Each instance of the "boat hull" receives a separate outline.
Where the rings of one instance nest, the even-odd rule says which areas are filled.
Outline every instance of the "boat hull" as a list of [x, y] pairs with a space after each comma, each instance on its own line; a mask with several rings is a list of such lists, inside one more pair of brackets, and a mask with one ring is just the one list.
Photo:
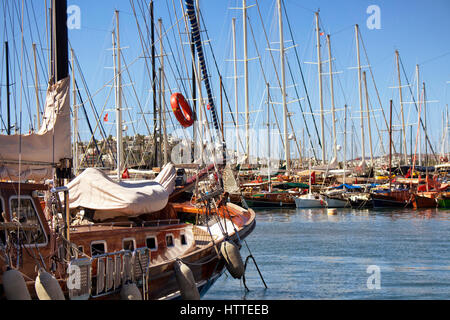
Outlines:
[[350, 206], [349, 205], [348, 201], [339, 199], [331, 198], [327, 197], [326, 199], [326, 203], [328, 208], [344, 208], [348, 206]]
[[370, 196], [371, 195], [365, 195], [361, 196], [353, 196], [349, 197], [349, 201], [352, 208], [362, 209], [365, 208], [372, 208], [373, 206], [373, 202]]
[[373, 207], [376, 208], [404, 207], [412, 207], [412, 201], [411, 194], [407, 191], [392, 191], [394, 192], [379, 193], [375, 193], [371, 195], [372, 199]]
[[414, 195], [414, 197], [412, 201], [413, 207], [417, 209], [418, 208], [435, 208], [437, 205], [436, 199], [424, 196]]
[[281, 201], [277, 201], [257, 200], [253, 199], [245, 198], [245, 200], [248, 206], [251, 207], [268, 208], [272, 208], [276, 207], [278, 208], [282, 207], [287, 208], [294, 208], [296, 207], [295, 202], [289, 202], [289, 203]]
[[327, 206], [326, 205], [325, 201], [318, 199], [308, 199], [296, 198], [295, 200], [295, 204], [297, 208], [324, 208]]
[[407, 205], [403, 202], [395, 201], [396, 200], [380, 199], [372, 199], [373, 208], [383, 208], [400, 207], [404, 207]]
[[450, 209], [450, 198], [448, 199], [439, 199], [438, 202], [438, 207], [441, 208]]

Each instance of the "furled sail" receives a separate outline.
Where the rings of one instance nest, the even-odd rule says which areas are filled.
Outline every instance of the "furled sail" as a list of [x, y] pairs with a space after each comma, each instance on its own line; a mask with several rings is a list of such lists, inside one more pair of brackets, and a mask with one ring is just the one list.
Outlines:
[[94, 220], [105, 220], [123, 216], [128, 217], [135, 217], [144, 214], [156, 212], [161, 210], [167, 205], [169, 196], [173, 191], [175, 187], [176, 171], [174, 165], [169, 163], [164, 167], [155, 180], [151, 181], [126, 181], [115, 182], [100, 170], [92, 168], [87, 169], [67, 185], [69, 189], [70, 209], [83, 208], [87, 208], [95, 211]]
[[70, 78], [67, 77], [48, 87], [47, 91], [43, 118], [42, 119], [42, 124], [38, 132], [24, 135], [0, 135], [0, 178], [8, 180], [22, 180], [31, 179], [36, 181], [53, 177], [55, 164], [61, 160], [71, 158], [70, 96], [69, 94], [70, 84]]

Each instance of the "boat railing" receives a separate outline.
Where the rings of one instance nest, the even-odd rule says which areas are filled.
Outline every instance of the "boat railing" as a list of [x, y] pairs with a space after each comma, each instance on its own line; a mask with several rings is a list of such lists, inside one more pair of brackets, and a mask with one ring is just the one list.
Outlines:
[[105, 227], [111, 227], [111, 229], [114, 227], [130, 227], [128, 228], [137, 227], [157, 227], [167, 225], [175, 225], [180, 224], [180, 219], [160, 219], [159, 220], [143, 221], [141, 222], [129, 221], [114, 222], [98, 223], [86, 225], [71, 226], [72, 229], [76, 229], [82, 227], [87, 227], [90, 231], [94, 227], [102, 226]]
[[143, 285], [148, 280], [148, 270], [150, 263], [151, 254], [149, 248], [139, 248], [133, 251], [128, 250], [124, 250], [112, 253], [108, 253], [96, 255], [91, 258], [73, 259], [69, 264], [69, 282], [71, 273], [76, 277], [75, 285], [70, 286], [68, 282], [69, 296], [71, 300], [86, 300], [90, 298], [96, 298], [117, 293], [119, 292], [123, 284], [132, 282], [139, 286]]
[[175, 225], [180, 224], [180, 220], [178, 219], [161, 219], [163, 220], [146, 221], [142, 222], [141, 225], [142, 227], [147, 226], [152, 226], [171, 225]]

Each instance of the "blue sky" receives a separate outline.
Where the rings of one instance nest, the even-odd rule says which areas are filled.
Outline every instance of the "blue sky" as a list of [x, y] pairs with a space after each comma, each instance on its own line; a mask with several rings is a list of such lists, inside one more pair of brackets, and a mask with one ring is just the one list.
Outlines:
[[[341, 109], [347, 102], [359, 138], [357, 70], [348, 68], [356, 66], [354, 24], [359, 24], [363, 41], [366, 48], [384, 110], [388, 117], [388, 101], [393, 98], [395, 107], [399, 109], [398, 90], [389, 88], [397, 85], [394, 50], [398, 50], [415, 95], [415, 65], [420, 64], [421, 82], [426, 81], [428, 99], [440, 101], [429, 105], [428, 119], [430, 126], [430, 135], [436, 145], [441, 135], [442, 112], [449, 101], [450, 62], [449, 21], [450, 2], [445, 0], [428, 2], [399, 0], [383, 1], [371, 0], [314, 1], [284, 0], [288, 13], [314, 112], [318, 112], [317, 67], [303, 62], [317, 61], [314, 32], [314, 11], [320, 9], [321, 29], [331, 36], [334, 59], [333, 70], [343, 72], [335, 76], [336, 108]], [[125, 0], [105, 1], [69, 0], [67, 4], [80, 6], [81, 12], [81, 29], [69, 31], [69, 38], [78, 58], [91, 93], [97, 93], [94, 99], [97, 111], [103, 115], [109, 111], [111, 124], [106, 124], [106, 131], [114, 134], [113, 117], [114, 96], [107, 100], [108, 93], [106, 89], [100, 90], [113, 76], [112, 70], [107, 68], [112, 66], [111, 47], [111, 32], [114, 27], [114, 9], [120, 10], [122, 46], [126, 47], [123, 52], [127, 64], [136, 61], [130, 68], [131, 79], [124, 79], [124, 83], [134, 83], [145, 113], [153, 107], [148, 93], [150, 82], [143, 63], [138, 57], [142, 54], [136, 24], [129, 1]], [[232, 80], [227, 78], [233, 75], [232, 55], [231, 20], [234, 16], [237, 20], [238, 59], [243, 59], [242, 48], [242, 11], [229, 9], [243, 6], [241, 1], [200, 0], [201, 9], [231, 105], [234, 111], [234, 88]], [[249, 64], [250, 84], [251, 125], [260, 128], [266, 120], [266, 112], [255, 112], [264, 109], [265, 86], [258, 61], [253, 59]], [[276, 86], [275, 73], [270, 59], [257, 8], [248, 8], [249, 19], [267, 76], [272, 86]], [[272, 47], [276, 48], [278, 39], [278, 25], [275, 0], [259, 0], [259, 7]], [[180, 0], [155, 0], [155, 18], [163, 18], [164, 28], [177, 33], [173, 8], [174, 4], [180, 18]], [[371, 5], [378, 5], [381, 11], [381, 30], [369, 30], [365, 23], [369, 17], [365, 10]], [[291, 48], [286, 56], [296, 75], [294, 81], [287, 76], [287, 85], [298, 84], [300, 96], [304, 98], [304, 92], [299, 76], [294, 52]], [[147, 133], [138, 111], [131, 111], [124, 119], [138, 132]], [[41, 28], [41, 39], [45, 33], [44, 1], [33, 2], [38, 24]], [[295, 114], [293, 120], [296, 133], [300, 140], [303, 122], [297, 103], [291, 103], [288, 108]], [[215, 94], [218, 98], [218, 78], [211, 56], [208, 57], [208, 65]], [[372, 81], [368, 74], [370, 102], [374, 110], [379, 108]], [[417, 114], [409, 103], [404, 108], [408, 123], [417, 123]], [[324, 110], [330, 110], [328, 76], [324, 76]], [[330, 116], [326, 114], [327, 154], [331, 154], [330, 134], [331, 130]], [[130, 109], [136, 106], [130, 86], [124, 89]], [[381, 153], [381, 146], [373, 123], [372, 126], [375, 153]], [[249, 58], [257, 56], [253, 38], [248, 34]], [[3, 42], [7, 33], [11, 42], [11, 33], [4, 30], [4, 4], [1, 9]], [[380, 130], [384, 130], [380, 112], [373, 111]], [[343, 131], [343, 111], [337, 114], [339, 132]], [[326, 61], [327, 55], [324, 37], [322, 37], [322, 57]], [[177, 41], [168, 39], [164, 48], [169, 51], [169, 41], [174, 51]], [[175, 81], [167, 86], [181, 91], [180, 81]], [[408, 88], [403, 88], [404, 101], [411, 101]], [[290, 40], [287, 22], [284, 18], [285, 40]], [[239, 106], [243, 112], [243, 90], [239, 94]], [[362, 65], [368, 65], [361, 47]], [[294, 99], [294, 92], [289, 88], [288, 93], [289, 99]], [[280, 100], [277, 90], [273, 89], [273, 98]], [[84, 137], [88, 139], [87, 127], [82, 127]], [[397, 110], [394, 119], [396, 125], [400, 124]], [[247, 6], [255, 5], [255, 0], [247, 0]], [[242, 63], [239, 63], [239, 75], [243, 74]], [[387, 132], [382, 132], [383, 138], [387, 144]], [[278, 68], [278, 53], [273, 53]], [[282, 111], [281, 106], [275, 106], [279, 108], [280, 124]], [[342, 136], [337, 142], [343, 145]], [[9, 4], [21, 2], [8, 0]], [[4, 106], [2, 102], [2, 115], [4, 115]], [[45, 76], [40, 78], [45, 84]], [[403, 85], [406, 80], [402, 74]], [[303, 100], [302, 107], [307, 108]], [[243, 83], [239, 78], [241, 89]], [[441, 146], [435, 145], [437, 151]], [[241, 114], [240, 123], [244, 120]]]

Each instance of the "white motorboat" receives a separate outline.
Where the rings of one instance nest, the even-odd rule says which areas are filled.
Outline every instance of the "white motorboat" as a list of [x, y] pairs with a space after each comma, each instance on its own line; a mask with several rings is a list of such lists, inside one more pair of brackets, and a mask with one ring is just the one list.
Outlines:
[[300, 196], [295, 198], [296, 207], [299, 208], [323, 208], [327, 207], [327, 203], [323, 196], [319, 194], [308, 193], [308, 194]]
[[[309, 190], [308, 194], [299, 196], [300, 197], [295, 197], [295, 203], [297, 208], [323, 208], [327, 206], [327, 204], [325, 198], [321, 195], [317, 193], [312, 194], [311, 189], [311, 175], [310, 173], [309, 180]], [[309, 170], [311, 173], [311, 159], [309, 162]]]

